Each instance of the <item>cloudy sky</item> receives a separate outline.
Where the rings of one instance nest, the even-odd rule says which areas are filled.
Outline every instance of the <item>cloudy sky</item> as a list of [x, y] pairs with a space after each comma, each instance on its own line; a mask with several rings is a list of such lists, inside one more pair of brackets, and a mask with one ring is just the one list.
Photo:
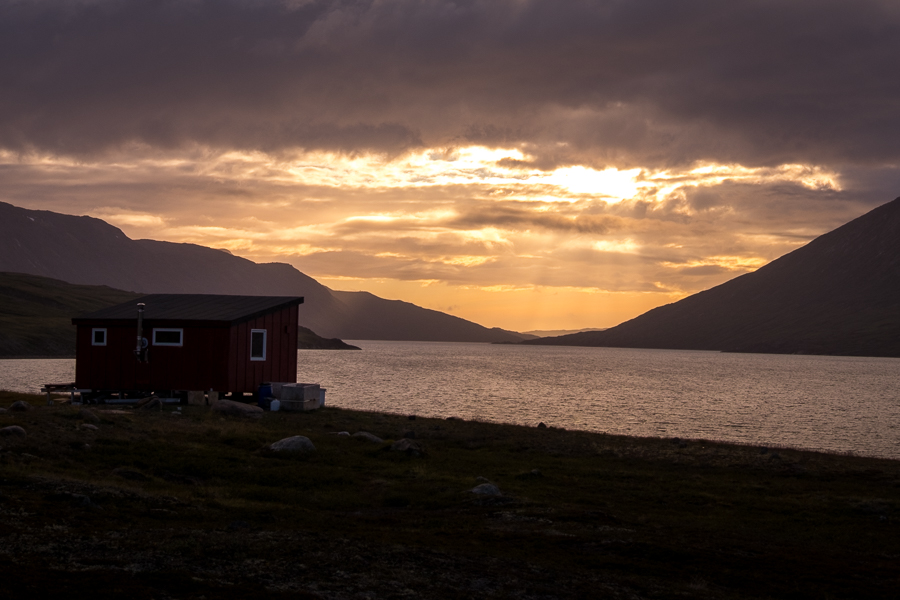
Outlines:
[[96, 216], [120, 227], [131, 237], [191, 242], [226, 249], [259, 262], [286, 261], [334, 289], [365, 290], [459, 315], [486, 325], [522, 330], [610, 326], [650, 309], [748, 272], [900, 194], [900, 4], [894, 0], [458, 0], [0, 0], [0, 200], [28, 208]]

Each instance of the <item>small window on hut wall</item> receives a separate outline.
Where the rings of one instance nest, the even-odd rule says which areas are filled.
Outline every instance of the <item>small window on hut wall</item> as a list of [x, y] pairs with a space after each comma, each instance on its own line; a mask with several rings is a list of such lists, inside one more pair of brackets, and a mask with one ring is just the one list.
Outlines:
[[252, 329], [250, 337], [250, 361], [262, 361], [266, 360], [266, 344], [267, 330], [263, 329]]
[[183, 329], [177, 328], [153, 328], [153, 346], [183, 346]]
[[92, 328], [92, 346], [107, 346], [107, 328]]

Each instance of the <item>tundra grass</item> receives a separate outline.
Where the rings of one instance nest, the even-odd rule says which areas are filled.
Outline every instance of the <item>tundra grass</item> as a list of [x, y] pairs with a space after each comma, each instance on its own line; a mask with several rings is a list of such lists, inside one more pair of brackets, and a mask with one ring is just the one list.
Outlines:
[[[0, 413], [0, 427], [20, 425], [28, 435], [0, 437], [0, 576], [22, 594], [87, 587], [92, 598], [127, 594], [139, 598], [259, 597], [356, 598], [634, 598], [895, 598], [900, 578], [900, 464], [896, 461], [689, 440], [635, 438], [563, 430], [398, 416], [326, 408], [310, 413], [267, 413], [259, 420], [224, 417], [201, 406], [151, 411], [93, 409], [100, 422], [86, 421], [78, 406], [43, 406], [44, 398], [0, 392], [0, 406], [24, 398], [36, 405], [32, 411]], [[293, 434], [307, 436], [318, 448], [313, 454], [283, 456], [267, 451], [266, 445]], [[410, 436], [424, 448], [418, 456], [391, 451], [391, 441]], [[470, 490], [486, 480], [500, 487], [501, 496], [476, 495]], [[337, 434], [364, 430], [386, 440], [379, 444]]]

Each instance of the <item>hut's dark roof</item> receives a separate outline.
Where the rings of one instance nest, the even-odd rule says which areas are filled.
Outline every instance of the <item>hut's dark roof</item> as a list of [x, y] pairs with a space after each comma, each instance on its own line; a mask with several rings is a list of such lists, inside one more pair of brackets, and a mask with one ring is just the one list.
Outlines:
[[128, 302], [82, 315], [73, 319], [73, 323], [100, 320], [127, 320], [136, 321], [138, 312], [137, 303], [145, 303], [144, 320], [214, 321], [234, 324], [249, 320], [265, 314], [303, 303], [303, 297], [291, 297], [184, 294], [152, 294]]

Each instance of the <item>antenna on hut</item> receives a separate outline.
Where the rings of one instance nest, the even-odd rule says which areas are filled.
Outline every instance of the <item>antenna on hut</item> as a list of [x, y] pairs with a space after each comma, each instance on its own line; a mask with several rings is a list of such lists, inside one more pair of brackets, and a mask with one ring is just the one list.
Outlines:
[[143, 363], [147, 362], [147, 350], [148, 342], [143, 335], [143, 315], [145, 307], [145, 303], [138, 303], [137, 334], [136, 346], [134, 353], [138, 361]]

